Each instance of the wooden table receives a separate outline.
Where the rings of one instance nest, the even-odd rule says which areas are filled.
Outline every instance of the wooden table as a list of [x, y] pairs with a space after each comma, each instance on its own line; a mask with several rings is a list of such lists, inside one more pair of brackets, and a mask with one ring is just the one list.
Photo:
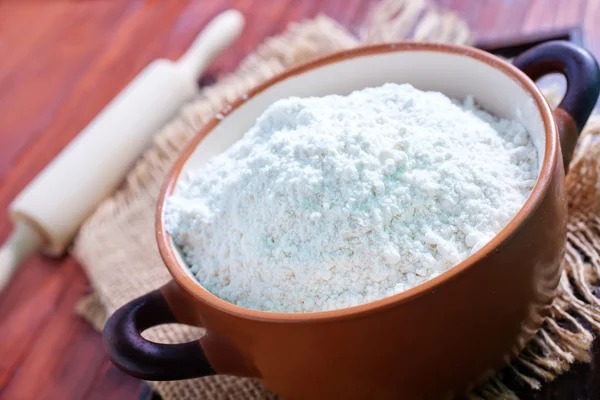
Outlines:
[[[101, 109], [130, 80], [150, 61], [157, 57], [177, 58], [209, 19], [226, 8], [233, 7], [242, 11], [247, 19], [247, 27], [241, 39], [211, 66], [208, 77], [230, 71], [266, 37], [282, 31], [288, 22], [325, 12], [356, 33], [368, 7], [376, 1], [348, 0], [129, 0], [125, 1], [97, 0], [78, 1], [72, 0], [0, 0], [0, 242], [7, 238], [10, 226], [5, 212], [9, 202]], [[80, 297], [91, 289], [78, 263], [70, 258], [55, 261], [36, 256], [29, 259], [0, 298], [0, 399], [134, 399], [144, 390], [139, 381], [123, 374], [112, 366], [102, 348], [100, 335], [73, 313], [73, 306]], [[521, 33], [579, 24], [585, 28], [589, 47], [598, 57], [600, 49], [600, 0], [439, 0], [441, 4], [454, 9], [467, 20], [479, 37], [490, 39]], [[596, 352], [595, 363], [576, 366], [573, 372], [548, 385], [535, 399], [600, 399], [600, 373], [595, 365], [600, 359], [600, 352]]]

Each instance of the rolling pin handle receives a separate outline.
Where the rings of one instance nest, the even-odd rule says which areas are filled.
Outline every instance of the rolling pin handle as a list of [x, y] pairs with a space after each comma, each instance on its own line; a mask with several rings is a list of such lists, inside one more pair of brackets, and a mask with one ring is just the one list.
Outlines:
[[215, 56], [221, 52], [239, 37], [244, 25], [244, 17], [238, 10], [230, 9], [216, 16], [201, 32], [196, 38], [183, 56], [179, 59], [177, 63], [182, 70], [195, 80], [197, 80], [206, 67], [209, 62], [213, 60]]
[[33, 229], [24, 222], [17, 222], [13, 231], [0, 250], [0, 291], [4, 288], [21, 262], [38, 248], [39, 248], [43, 241], [42, 237]]

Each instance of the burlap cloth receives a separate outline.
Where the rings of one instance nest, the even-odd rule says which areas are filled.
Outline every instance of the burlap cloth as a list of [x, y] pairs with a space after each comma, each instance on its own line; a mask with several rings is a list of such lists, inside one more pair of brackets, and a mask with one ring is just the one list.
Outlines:
[[[180, 115], [157, 134], [153, 145], [128, 175], [121, 189], [101, 204], [83, 226], [73, 248], [73, 254], [81, 262], [96, 292], [80, 302], [76, 310], [100, 330], [108, 316], [126, 302], [166, 283], [170, 277], [160, 258], [154, 236], [154, 215], [157, 197], [164, 176], [178, 153], [204, 122], [230, 101], [256, 84], [293, 65], [333, 51], [353, 47], [360, 44], [408, 38], [469, 43], [472, 38], [467, 27], [458, 17], [422, 0], [385, 0], [369, 11], [358, 39], [326, 16], [290, 25], [284, 33], [267, 40], [242, 62], [237, 71], [204, 89], [196, 99], [182, 109]], [[597, 214], [600, 196], [598, 181], [600, 146], [592, 140], [600, 134], [600, 122], [588, 123], [567, 179], [569, 198], [569, 232], [562, 279], [550, 316], [531, 343], [512, 364], [485, 385], [472, 393], [472, 398], [514, 398], [513, 394], [505, 383], [510, 382], [535, 388], [568, 370], [572, 362], [589, 362], [593, 332], [600, 330], [600, 301], [593, 288], [600, 275], [600, 219]], [[166, 399], [266, 399], [275, 397], [253, 380], [226, 376], [213, 376], [199, 379], [173, 382], [152, 382], [152, 386]], [[199, 337], [199, 329], [179, 325], [164, 325], [153, 329], [144, 335], [158, 342], [183, 342]]]

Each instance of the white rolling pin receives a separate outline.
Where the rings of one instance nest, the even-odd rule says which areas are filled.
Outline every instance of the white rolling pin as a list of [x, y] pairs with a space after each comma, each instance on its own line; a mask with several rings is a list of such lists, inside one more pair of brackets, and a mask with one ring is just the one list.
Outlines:
[[242, 31], [244, 20], [239, 11], [229, 10], [213, 19], [198, 36], [184, 55], [176, 62], [161, 59], [151, 62], [16, 198], [10, 206], [9, 213], [14, 223], [14, 230], [0, 251], [0, 290], [4, 287], [12, 274], [23, 259], [37, 249], [42, 249], [51, 255], [59, 255], [64, 252], [80, 226], [101, 201], [116, 189], [126, 173], [151, 142], [153, 133], [170, 120], [184, 104], [198, 92], [197, 80], [209, 62], [236, 39]]

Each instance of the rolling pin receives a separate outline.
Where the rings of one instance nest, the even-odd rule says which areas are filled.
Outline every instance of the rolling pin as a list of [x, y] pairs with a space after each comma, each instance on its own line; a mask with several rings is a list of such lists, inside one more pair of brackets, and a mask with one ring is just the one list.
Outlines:
[[140, 72], [60, 154], [14, 199], [9, 208], [9, 215], [14, 225], [14, 230], [0, 250], [0, 290], [4, 287], [22, 260], [36, 250], [41, 248], [46, 254], [58, 256], [64, 252], [83, 222], [95, 209], [100, 202], [115, 190], [133, 164], [150, 144], [153, 134], [175, 116], [178, 110], [198, 92], [198, 78], [211, 60], [234, 41], [241, 33], [244, 23], [243, 16], [237, 11], [228, 9], [209, 23], [193, 42], [187, 51], [177, 62], [161, 59], [153, 61]]

